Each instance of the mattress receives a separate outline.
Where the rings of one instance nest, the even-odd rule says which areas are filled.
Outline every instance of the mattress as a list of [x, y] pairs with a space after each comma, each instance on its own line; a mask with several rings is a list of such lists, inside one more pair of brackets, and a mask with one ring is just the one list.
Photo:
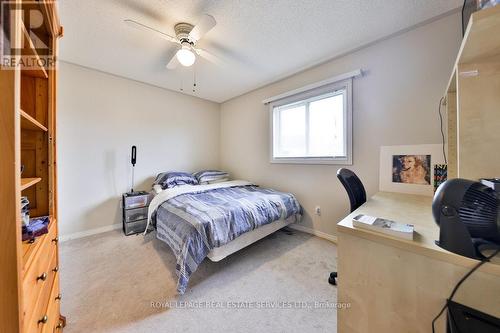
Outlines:
[[248, 232], [238, 237], [232, 241], [222, 246], [214, 248], [209, 252], [207, 256], [211, 261], [216, 262], [220, 261], [230, 255], [269, 235], [291, 224], [300, 222], [301, 216], [302, 215], [298, 214], [285, 219], [281, 219], [262, 226], [261, 227]]

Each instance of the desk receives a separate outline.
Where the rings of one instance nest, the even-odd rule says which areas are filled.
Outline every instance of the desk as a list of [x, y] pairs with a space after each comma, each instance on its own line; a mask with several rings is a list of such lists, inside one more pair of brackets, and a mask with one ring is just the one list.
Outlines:
[[[380, 192], [337, 224], [338, 242], [338, 301], [352, 304], [350, 309], [338, 309], [338, 333], [353, 332], [430, 332], [432, 320], [444, 304], [456, 283], [475, 265], [477, 261], [451, 253], [435, 245], [434, 241], [439, 238], [439, 227], [435, 224], [431, 210], [432, 197], [395, 193]], [[455, 301], [500, 318], [500, 260], [485, 264], [464, 283], [454, 297]], [[401, 223], [410, 223], [415, 225], [415, 236], [413, 242], [353, 227], [352, 218], [358, 214], [363, 214], [391, 219]], [[445, 314], [438, 323], [436, 332], [445, 332]]]

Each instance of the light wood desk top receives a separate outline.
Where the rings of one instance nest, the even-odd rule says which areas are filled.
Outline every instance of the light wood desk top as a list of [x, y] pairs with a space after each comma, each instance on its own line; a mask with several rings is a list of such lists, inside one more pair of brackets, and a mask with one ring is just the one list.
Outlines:
[[[441, 248], [435, 244], [435, 240], [439, 239], [439, 227], [434, 221], [431, 209], [432, 197], [399, 193], [379, 192], [372, 197], [363, 205], [343, 219], [337, 226], [337, 233], [345, 233], [408, 251], [465, 267], [472, 267], [478, 263], [478, 261], [455, 254]], [[366, 230], [354, 227], [352, 223], [353, 217], [359, 214], [363, 214], [390, 219], [400, 223], [406, 223], [415, 225], [415, 233], [413, 241], [396, 238], [387, 235]], [[500, 259], [497, 257], [493, 262], [484, 264], [480, 269], [481, 271], [500, 276]]]

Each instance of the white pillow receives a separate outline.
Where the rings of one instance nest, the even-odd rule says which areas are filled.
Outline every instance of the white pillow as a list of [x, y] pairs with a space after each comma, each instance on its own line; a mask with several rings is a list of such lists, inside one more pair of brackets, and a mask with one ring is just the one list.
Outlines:
[[199, 183], [205, 185], [209, 184], [213, 184], [218, 183], [229, 181], [229, 178], [224, 178], [220, 179], [214, 180], [211, 181]]

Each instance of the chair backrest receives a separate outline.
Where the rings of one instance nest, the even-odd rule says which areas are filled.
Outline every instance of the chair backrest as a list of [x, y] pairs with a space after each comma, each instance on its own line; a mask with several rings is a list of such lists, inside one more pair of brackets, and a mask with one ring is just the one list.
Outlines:
[[351, 209], [351, 212], [355, 210], [364, 203], [366, 202], [366, 193], [363, 185], [361, 181], [354, 172], [346, 168], [342, 168], [337, 171], [337, 177], [345, 188], [349, 197]]

